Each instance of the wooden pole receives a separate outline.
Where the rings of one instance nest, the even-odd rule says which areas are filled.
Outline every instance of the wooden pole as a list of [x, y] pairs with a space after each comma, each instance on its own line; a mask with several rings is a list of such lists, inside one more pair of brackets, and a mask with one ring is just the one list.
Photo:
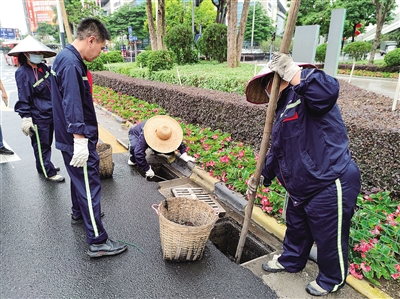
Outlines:
[[[277, 73], [275, 73], [273, 81], [270, 99], [267, 110], [266, 120], [259, 155], [254, 175], [253, 175], [255, 182], [259, 182], [261, 176], [261, 172], [264, 164], [272, 128], [276, 109], [281, 79]], [[282, 42], [280, 49], [280, 53], [289, 53], [290, 44], [293, 36], [294, 31], [301, 0], [292, 0], [290, 6], [288, 17]], [[235, 262], [239, 265], [247, 234], [249, 225], [251, 218], [256, 191], [249, 196], [248, 203], [245, 209], [245, 217], [235, 257]]]
[[60, 0], [60, 5], [62, 13], [63, 20], [66, 33], [67, 33], [67, 37], [68, 43], [72, 43], [73, 39], [72, 40], [72, 35], [71, 33], [69, 24], [68, 19], [66, 12], [65, 5], [63, 0]]

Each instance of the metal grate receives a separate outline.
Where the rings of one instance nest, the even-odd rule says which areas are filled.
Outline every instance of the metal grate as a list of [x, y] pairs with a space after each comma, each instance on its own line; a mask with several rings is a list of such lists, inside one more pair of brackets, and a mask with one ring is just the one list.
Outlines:
[[212, 198], [204, 189], [200, 188], [172, 188], [172, 192], [175, 197], [192, 197], [202, 201], [208, 204], [214, 209], [219, 212], [219, 217], [223, 217], [226, 213], [225, 209], [219, 204], [212, 199]]

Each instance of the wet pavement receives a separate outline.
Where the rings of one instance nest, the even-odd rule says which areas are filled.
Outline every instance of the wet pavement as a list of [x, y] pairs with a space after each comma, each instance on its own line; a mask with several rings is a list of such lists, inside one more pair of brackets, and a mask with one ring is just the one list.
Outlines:
[[[167, 184], [147, 181], [135, 168], [127, 165], [128, 153], [117, 141], [127, 139], [127, 127], [110, 115], [97, 108], [101, 140], [113, 145], [113, 160], [115, 164], [113, 178], [102, 180], [102, 210], [105, 214], [103, 221], [110, 238], [130, 243], [128, 251], [118, 256], [96, 259], [89, 258], [86, 254], [87, 247], [83, 227], [70, 224], [71, 205], [68, 176], [59, 151], [54, 149], [52, 162], [61, 168], [60, 174], [68, 178], [64, 184], [45, 181], [42, 175], [36, 172], [30, 140], [20, 130], [21, 119], [13, 110], [1, 104], [0, 119], [6, 144], [17, 153], [13, 156], [0, 156], [0, 217], [1, 221], [0, 248], [0, 263], [1, 269], [0, 298], [313, 298], [304, 291], [305, 285], [316, 278], [317, 265], [310, 260], [305, 270], [297, 274], [284, 273], [270, 274], [261, 270], [261, 264], [279, 252], [281, 244], [278, 239], [261, 231], [255, 223], [249, 228], [276, 251], [242, 265], [237, 265], [215, 247], [211, 241], [207, 242], [203, 258], [199, 261], [184, 263], [175, 263], [164, 261], [162, 255], [158, 217], [150, 205], [159, 203], [171, 194], [169, 187], [182, 185], [198, 186], [181, 173], [179, 178]], [[9, 95], [10, 107], [14, 107], [17, 97], [13, 67], [1, 65], [1, 78]], [[348, 285], [335, 294], [330, 294], [327, 298], [366, 298]], [[227, 215], [242, 222], [242, 213], [224, 202], [216, 200], [227, 210]]]

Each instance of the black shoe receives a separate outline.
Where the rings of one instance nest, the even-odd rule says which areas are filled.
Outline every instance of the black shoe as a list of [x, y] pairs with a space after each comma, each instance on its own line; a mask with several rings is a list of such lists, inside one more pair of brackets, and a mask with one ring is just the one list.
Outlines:
[[117, 241], [113, 241], [109, 239], [107, 239], [104, 243], [96, 244], [92, 244], [89, 246], [89, 250], [87, 252], [88, 255], [93, 258], [105, 256], [111, 256], [119, 254], [127, 250], [127, 245]]
[[14, 153], [14, 152], [10, 150], [3, 146], [3, 147], [0, 148], [0, 155], [13, 155]]
[[[83, 218], [82, 216], [78, 217], [75, 217], [71, 212], [71, 224], [75, 225], [80, 224], [84, 223], [83, 222]], [[104, 211], [103, 213], [102, 211], [100, 216], [103, 217], [104, 215]]]

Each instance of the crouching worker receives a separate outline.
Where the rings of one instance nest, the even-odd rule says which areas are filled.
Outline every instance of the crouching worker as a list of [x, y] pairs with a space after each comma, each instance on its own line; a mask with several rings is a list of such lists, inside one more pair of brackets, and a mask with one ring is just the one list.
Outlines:
[[146, 159], [146, 150], [150, 148], [157, 154], [161, 154], [174, 155], [176, 150], [179, 150], [181, 159], [186, 162], [195, 162], [195, 159], [186, 153], [186, 147], [182, 141], [183, 139], [183, 131], [179, 123], [171, 117], [164, 115], [158, 115], [140, 123], [130, 129], [128, 133], [129, 141], [129, 148], [130, 156], [128, 162], [129, 165], [136, 165], [145, 172], [146, 179], [154, 177], [154, 172], [151, 168]]

